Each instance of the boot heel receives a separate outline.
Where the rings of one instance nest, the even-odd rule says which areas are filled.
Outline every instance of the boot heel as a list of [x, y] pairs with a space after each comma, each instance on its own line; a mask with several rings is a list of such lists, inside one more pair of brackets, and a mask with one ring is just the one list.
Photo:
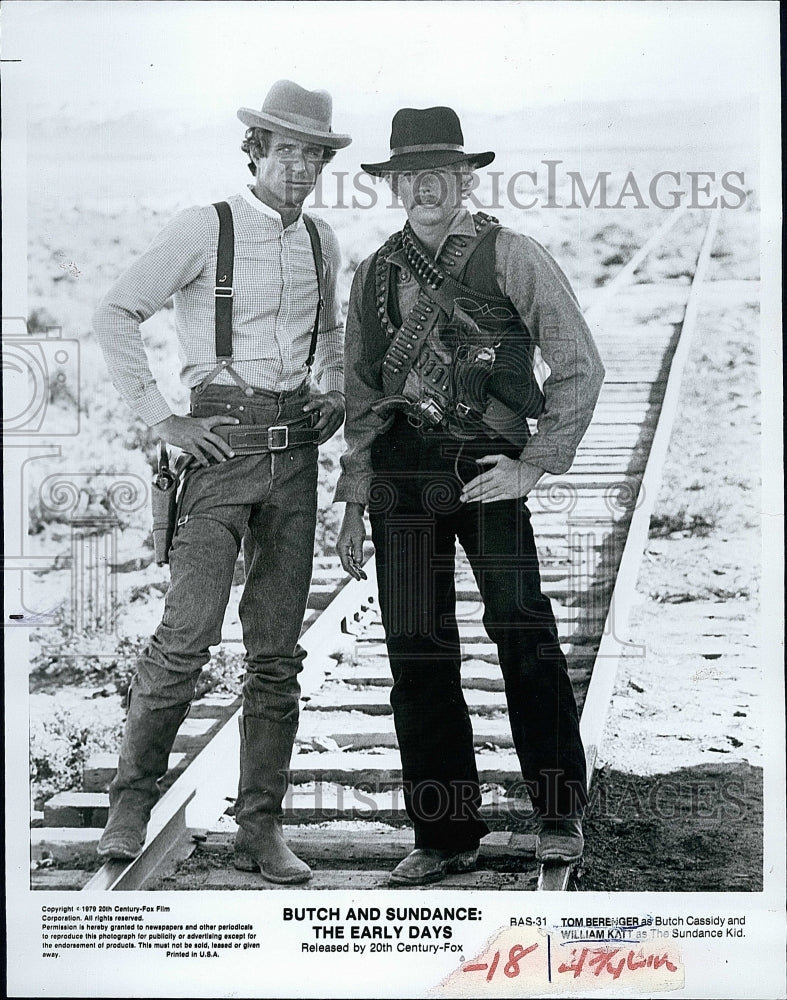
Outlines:
[[[234, 852], [232, 862], [235, 869], [247, 873], [259, 873], [268, 881], [277, 884], [296, 884], [303, 883], [311, 879], [313, 875], [312, 870], [303, 862], [303, 868], [293, 868], [289, 872], [285, 870], [278, 872], [266, 871], [262, 860], [257, 859], [241, 848], [236, 848]], [[301, 862], [294, 855], [295, 861]]]
[[236, 851], [233, 856], [233, 865], [236, 870], [251, 873], [256, 873], [260, 872], [260, 865], [248, 854], [241, 851]]
[[476, 868], [479, 851], [477, 849], [463, 852], [455, 857], [449, 864], [447, 871], [456, 873], [473, 871]]

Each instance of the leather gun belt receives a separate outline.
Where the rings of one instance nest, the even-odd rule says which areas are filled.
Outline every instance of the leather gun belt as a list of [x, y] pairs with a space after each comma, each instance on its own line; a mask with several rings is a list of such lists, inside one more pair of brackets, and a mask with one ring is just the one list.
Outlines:
[[313, 426], [318, 414], [310, 414], [307, 418], [295, 422], [278, 424], [267, 427], [251, 425], [232, 425], [222, 424], [214, 426], [211, 431], [227, 442], [237, 456], [280, 452], [301, 446], [317, 443], [319, 435]]

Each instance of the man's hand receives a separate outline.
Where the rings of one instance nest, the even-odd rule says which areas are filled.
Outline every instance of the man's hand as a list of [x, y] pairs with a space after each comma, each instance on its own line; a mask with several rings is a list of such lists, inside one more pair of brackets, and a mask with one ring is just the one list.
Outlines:
[[344, 420], [345, 412], [345, 403], [343, 394], [335, 390], [324, 394], [314, 394], [309, 401], [303, 408], [304, 412], [319, 411], [320, 418], [313, 428], [319, 432], [318, 444], [321, 444], [328, 440], [339, 428]]
[[342, 565], [345, 571], [356, 580], [367, 579], [366, 575], [362, 568], [363, 550], [363, 545], [365, 537], [365, 527], [363, 515], [364, 508], [363, 504], [347, 501], [344, 516], [337, 543], [337, 551]]
[[218, 415], [197, 418], [184, 416], [172, 415], [166, 419], [152, 426], [152, 430], [158, 437], [192, 455], [200, 465], [207, 466], [234, 457], [234, 453], [227, 442], [211, 432], [212, 427], [223, 424], [236, 424], [240, 422], [235, 418]]
[[484, 503], [526, 496], [544, 474], [543, 470], [524, 462], [498, 454], [477, 459], [477, 464], [492, 466], [489, 470], [485, 471], [465, 485], [460, 498], [462, 502], [478, 501]]

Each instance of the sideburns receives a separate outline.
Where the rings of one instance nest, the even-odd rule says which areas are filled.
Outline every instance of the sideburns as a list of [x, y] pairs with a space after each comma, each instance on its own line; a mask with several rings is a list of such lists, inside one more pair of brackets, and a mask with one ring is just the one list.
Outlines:
[[478, 186], [480, 182], [478, 176], [475, 172], [464, 172], [461, 181], [461, 194], [463, 199], [468, 198]]

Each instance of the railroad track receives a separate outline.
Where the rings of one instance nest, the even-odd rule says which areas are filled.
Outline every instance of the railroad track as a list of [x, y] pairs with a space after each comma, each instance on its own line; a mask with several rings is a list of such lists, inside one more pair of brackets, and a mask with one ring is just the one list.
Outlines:
[[[678, 209], [592, 300], [586, 312], [608, 372], [593, 420], [569, 473], [540, 485], [528, 499], [541, 562], [545, 593], [551, 598], [579, 707], [590, 782], [593, 776], [620, 655], [626, 646], [621, 642], [677, 406], [682, 373], [687, 358], [719, 217]], [[390, 678], [376, 600], [372, 554], [366, 563], [367, 581], [345, 583], [337, 560], [318, 560], [302, 642], [308, 654], [302, 681], [302, 712], [285, 809], [286, 836], [295, 850], [316, 868], [308, 888], [362, 889], [384, 886], [388, 870], [413, 845], [401, 794], [401, 775], [389, 701]], [[106, 790], [117, 760], [105, 754], [86, 762], [83, 791], [57, 794], [44, 807], [44, 826], [31, 830], [32, 888], [104, 890], [139, 889], [276, 889], [262, 877], [234, 871], [230, 858], [235, 825], [230, 815], [237, 782], [239, 698], [227, 697], [196, 702], [179, 735], [142, 855], [132, 863], [110, 862], [96, 871], [95, 848], [108, 808]], [[483, 796], [483, 813], [493, 831], [483, 840], [478, 871], [449, 877], [436, 888], [565, 889], [571, 886], [570, 866], [538, 866], [534, 859], [534, 826], [529, 801], [521, 795], [521, 775], [511, 739], [496, 652], [481, 625], [482, 606], [470, 568], [460, 548], [457, 560], [457, 614], [463, 645], [463, 686], [471, 713]], [[692, 283], [632, 284], [635, 273], [657, 247], [676, 236], [697, 246]], [[225, 640], [240, 641], [239, 625], [225, 625]], [[660, 308], [654, 319], [653, 288]]]

